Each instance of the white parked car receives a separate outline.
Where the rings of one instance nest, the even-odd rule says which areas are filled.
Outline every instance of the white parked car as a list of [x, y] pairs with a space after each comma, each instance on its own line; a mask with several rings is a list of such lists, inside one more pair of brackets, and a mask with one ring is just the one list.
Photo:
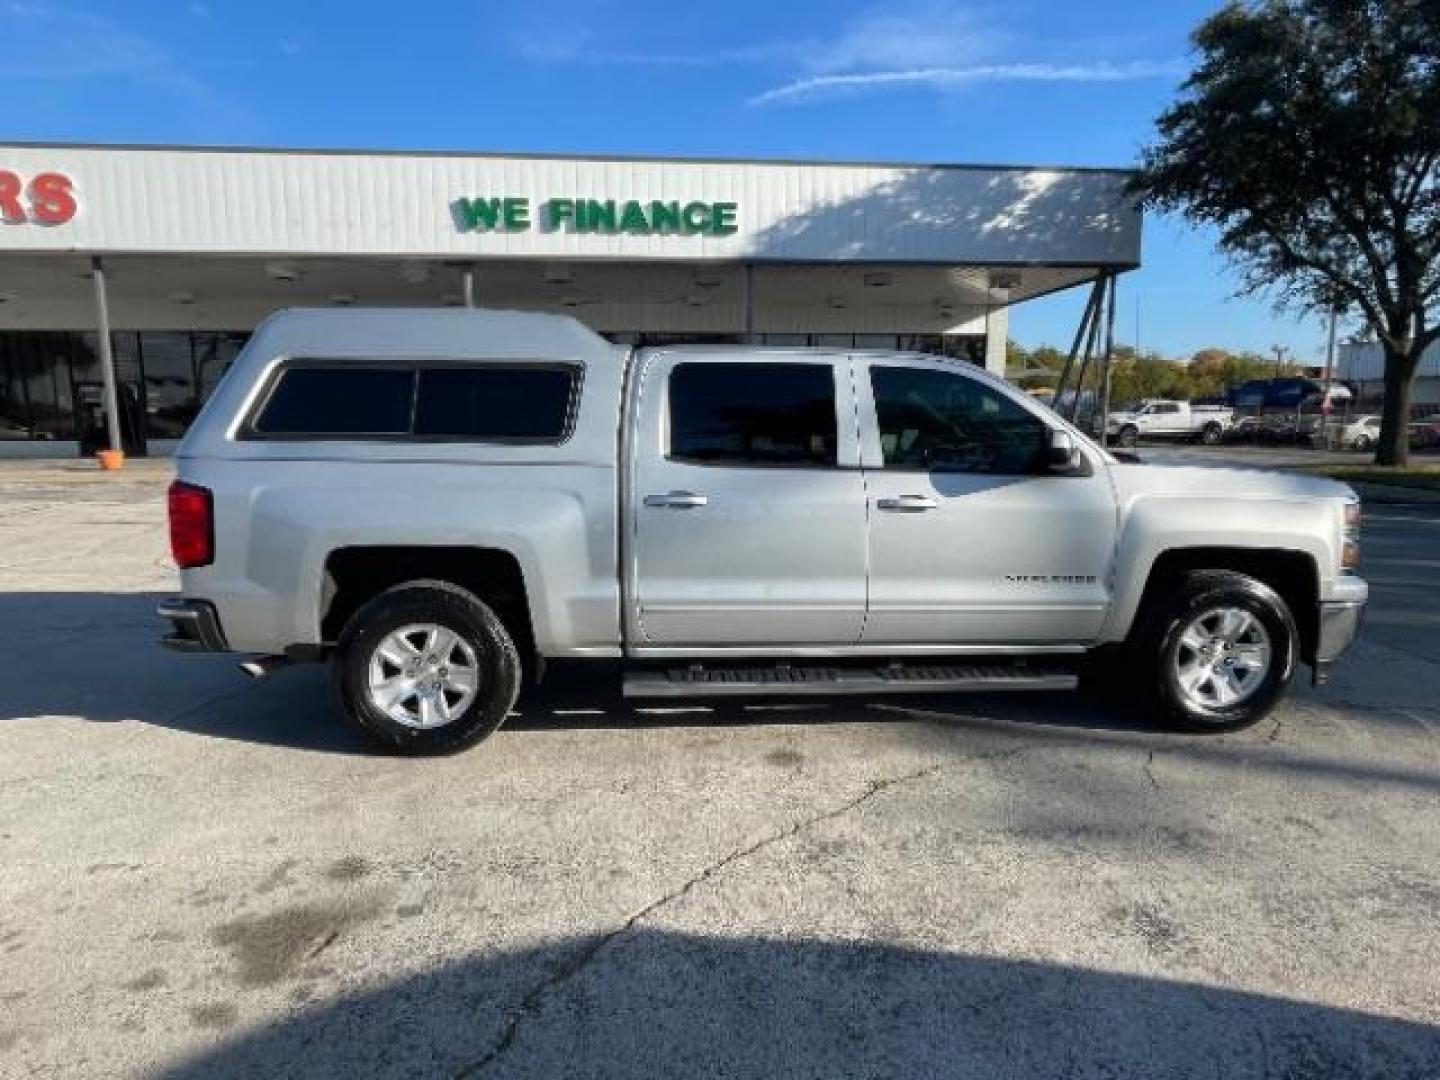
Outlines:
[[1364, 452], [1373, 449], [1379, 438], [1381, 419], [1378, 415], [1364, 415], [1355, 418], [1342, 429], [1340, 439], [1342, 447]]
[[1183, 401], [1154, 399], [1143, 401], [1137, 408], [1110, 413], [1107, 426], [1107, 440], [1126, 447], [1134, 447], [1141, 438], [1192, 439], [1207, 445], [1218, 445], [1233, 422], [1233, 410], [1225, 407], [1196, 405]]

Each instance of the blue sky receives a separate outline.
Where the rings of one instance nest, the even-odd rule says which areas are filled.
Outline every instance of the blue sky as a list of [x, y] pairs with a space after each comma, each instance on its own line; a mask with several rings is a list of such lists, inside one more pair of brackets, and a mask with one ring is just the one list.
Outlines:
[[[1216, 3], [1028, 0], [867, 4], [830, 0], [709, 4], [575, 0], [385, 4], [251, 0], [101, 3], [0, 0], [0, 91], [7, 103], [4, 137], [13, 139], [418, 148], [1101, 165], [1130, 165], [1187, 68], [1189, 29]], [[1208, 345], [1258, 349], [1285, 344], [1301, 361], [1317, 361], [1322, 344], [1321, 321], [1276, 314], [1265, 299], [1233, 300], [1236, 283], [1207, 236], [1153, 214], [1146, 222], [1143, 269], [1122, 279], [1118, 337], [1147, 347], [1182, 355]], [[1012, 335], [1025, 344], [1067, 341], [1084, 300], [1077, 292], [1021, 306], [1013, 312]]]

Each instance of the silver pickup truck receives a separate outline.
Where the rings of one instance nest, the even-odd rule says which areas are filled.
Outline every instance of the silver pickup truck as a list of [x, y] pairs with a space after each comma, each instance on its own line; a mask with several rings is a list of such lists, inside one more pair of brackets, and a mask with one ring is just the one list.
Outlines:
[[293, 660], [330, 660], [340, 710], [394, 750], [445, 752], [474, 743], [500, 726], [523, 687], [552, 659], [623, 658], [627, 695], [664, 697], [1064, 689], [1088, 675], [1141, 695], [1157, 722], [1194, 729], [1227, 729], [1255, 721], [1276, 703], [1303, 661], [1320, 680], [1355, 635], [1368, 588], [1357, 575], [1359, 502], [1347, 486], [1297, 475], [1122, 463], [1022, 392], [965, 362], [901, 353], [721, 346], [633, 349], [611, 345], [570, 318], [506, 311], [282, 311], [260, 326], [180, 446], [169, 502], [171, 537], [184, 595], [163, 605], [173, 649], [246, 653], [253, 673]]

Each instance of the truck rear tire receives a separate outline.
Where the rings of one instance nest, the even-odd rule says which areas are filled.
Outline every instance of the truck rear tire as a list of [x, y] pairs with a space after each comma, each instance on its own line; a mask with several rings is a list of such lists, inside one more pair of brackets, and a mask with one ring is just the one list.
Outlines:
[[1201, 431], [1199, 440], [1203, 445], [1212, 446], [1220, 444], [1223, 436], [1223, 429], [1221, 424], [1212, 421], [1205, 424]]
[[1132, 449], [1138, 444], [1139, 438], [1139, 429], [1133, 425], [1126, 425], [1119, 430], [1117, 440], [1118, 445], [1127, 449]]
[[332, 660], [333, 686], [341, 712], [365, 732], [392, 751], [410, 755], [446, 754], [475, 745], [500, 727], [517, 698], [521, 680], [521, 661], [512, 637], [494, 611], [469, 591], [440, 580], [417, 580], [390, 587], [362, 606], [347, 623]]
[[1217, 732], [1235, 730], [1254, 724], [1268, 714], [1284, 695], [1293, 676], [1298, 648], [1298, 633], [1291, 613], [1282, 598], [1263, 582], [1237, 572], [1208, 570], [1187, 572], [1170, 594], [1147, 615], [1136, 641], [1142, 663], [1138, 670], [1149, 671], [1149, 704], [1157, 720], [1165, 727], [1181, 730]]

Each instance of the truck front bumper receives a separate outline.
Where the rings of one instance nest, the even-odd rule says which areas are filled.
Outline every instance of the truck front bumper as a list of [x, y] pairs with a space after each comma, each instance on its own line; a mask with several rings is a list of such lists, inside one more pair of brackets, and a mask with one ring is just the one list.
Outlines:
[[172, 633], [162, 638], [161, 644], [173, 650], [187, 652], [230, 652], [214, 605], [205, 600], [173, 599], [161, 602], [156, 609], [157, 614], [171, 622]]
[[1319, 606], [1315, 654], [1313, 665], [1313, 684], [1319, 686], [1328, 682], [1333, 664], [1350, 646], [1359, 632], [1365, 605], [1365, 599], [1348, 599], [1321, 602]]

